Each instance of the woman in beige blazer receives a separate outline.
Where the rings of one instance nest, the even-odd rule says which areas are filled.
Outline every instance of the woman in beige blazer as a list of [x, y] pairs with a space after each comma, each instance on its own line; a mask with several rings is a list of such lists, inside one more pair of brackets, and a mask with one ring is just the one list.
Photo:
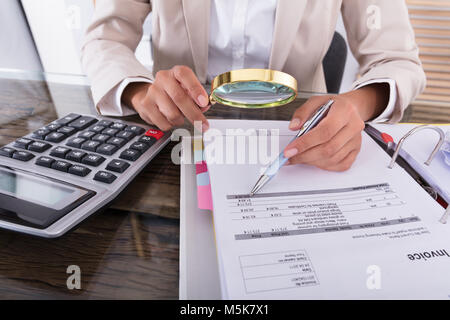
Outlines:
[[[82, 58], [82, 63], [92, 83], [92, 92], [98, 111], [106, 115], [124, 115], [135, 111], [147, 122], [155, 124], [163, 130], [182, 124], [185, 118], [192, 122], [200, 122], [203, 130], [208, 130], [208, 122], [203, 113], [210, 107], [207, 93], [202, 86], [210, 79], [208, 62], [215, 37], [210, 31], [222, 20], [222, 31], [226, 33], [221, 12], [232, 8], [234, 14], [229, 16], [233, 37], [240, 37], [234, 25], [240, 24], [252, 27], [255, 23], [274, 32], [250, 35], [268, 37], [272, 44], [264, 67], [289, 73], [297, 79], [300, 90], [326, 92], [322, 62], [333, 37], [338, 16], [342, 13], [350, 48], [360, 65], [359, 78], [354, 82], [352, 91], [332, 96], [335, 101], [326, 118], [314, 129], [288, 146], [284, 151], [291, 163], [305, 163], [329, 170], [341, 171], [349, 168], [360, 150], [361, 136], [365, 121], [373, 120], [395, 122], [401, 119], [404, 109], [425, 87], [425, 78], [404, 0], [225, 0], [97, 0], [94, 18], [87, 32]], [[148, 70], [136, 59], [134, 52], [142, 36], [142, 26], [146, 16], [153, 11], [152, 40], [153, 70]], [[289, 127], [297, 131], [308, 116], [331, 96], [312, 97], [295, 112]], [[121, 87], [119, 102], [110, 96]], [[258, 15], [275, 18], [247, 20]]]

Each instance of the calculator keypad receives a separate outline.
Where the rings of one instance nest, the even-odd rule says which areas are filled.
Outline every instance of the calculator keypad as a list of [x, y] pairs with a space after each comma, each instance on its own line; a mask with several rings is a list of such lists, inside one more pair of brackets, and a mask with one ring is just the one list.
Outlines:
[[116, 159], [110, 159], [104, 170], [97, 171], [92, 177], [93, 180], [109, 184], [117, 180], [117, 175], [125, 172], [131, 165], [129, 161], [135, 161], [163, 136], [163, 132], [156, 129], [146, 130], [140, 126], [130, 125], [119, 121], [99, 120], [93, 117], [79, 115], [72, 113], [33, 132], [31, 138], [23, 137], [16, 140], [11, 147], [0, 147], [0, 156], [7, 157], [22, 161], [29, 161], [36, 156], [29, 151], [40, 153], [50, 149], [49, 156], [44, 155], [37, 158], [34, 163], [40, 166], [82, 177], [88, 176], [92, 171], [94, 167], [98, 167], [106, 160], [106, 156], [112, 156], [134, 138], [140, 136], [137, 140], [121, 151]]

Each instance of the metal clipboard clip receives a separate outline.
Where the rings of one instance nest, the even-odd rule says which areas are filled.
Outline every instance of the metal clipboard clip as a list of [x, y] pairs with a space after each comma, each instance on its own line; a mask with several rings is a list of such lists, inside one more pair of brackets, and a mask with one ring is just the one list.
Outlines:
[[[416, 127], [411, 130], [402, 137], [396, 147], [390, 163], [388, 167], [392, 169], [395, 163], [399, 153], [405, 140], [415, 133], [426, 129], [430, 129], [435, 131], [441, 136], [438, 142], [429, 157], [424, 163], [425, 165], [429, 166], [436, 154], [439, 150], [443, 144], [445, 140], [445, 135], [444, 131], [440, 128], [430, 125], [423, 125]], [[439, 221], [444, 224], [446, 223], [450, 215], [450, 205], [448, 205], [447, 209]]]

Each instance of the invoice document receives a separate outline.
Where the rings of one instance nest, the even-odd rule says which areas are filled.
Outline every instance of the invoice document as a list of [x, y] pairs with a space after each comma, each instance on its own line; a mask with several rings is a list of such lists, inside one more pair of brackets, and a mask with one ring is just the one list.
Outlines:
[[222, 297], [226, 299], [405, 299], [427, 298], [450, 299], [450, 227], [438, 221], [445, 210], [400, 167], [388, 168], [389, 156], [363, 132], [362, 149], [351, 169], [344, 172], [329, 172], [305, 165], [284, 166], [275, 178], [258, 193], [251, 197], [250, 190], [268, 163], [268, 157], [275, 158], [296, 133], [287, 129], [289, 122], [269, 121], [210, 120], [211, 129], [204, 135], [204, 153], [211, 181], [213, 214]]

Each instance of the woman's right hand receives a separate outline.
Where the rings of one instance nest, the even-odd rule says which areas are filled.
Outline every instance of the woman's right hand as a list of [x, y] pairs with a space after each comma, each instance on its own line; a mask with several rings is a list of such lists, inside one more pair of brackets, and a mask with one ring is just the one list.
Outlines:
[[142, 119], [148, 123], [158, 126], [161, 130], [166, 131], [175, 126], [180, 126], [184, 124], [184, 117], [194, 124], [198, 130], [206, 131], [209, 127], [208, 122], [203, 113], [207, 111], [210, 107], [208, 95], [192, 70], [186, 66], [176, 66], [171, 69], [159, 71], [155, 76], [155, 80], [152, 84], [143, 82], [132, 83], [126, 87], [122, 96], [122, 101], [127, 105], [131, 106], [138, 112]]

